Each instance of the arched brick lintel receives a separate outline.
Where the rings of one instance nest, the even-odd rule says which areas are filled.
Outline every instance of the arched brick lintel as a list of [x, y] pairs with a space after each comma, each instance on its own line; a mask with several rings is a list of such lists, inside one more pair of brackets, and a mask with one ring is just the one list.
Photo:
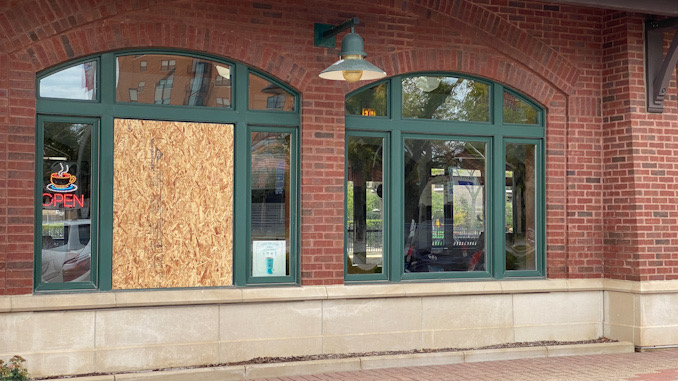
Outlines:
[[[417, 72], [436, 71], [446, 71], [471, 75], [481, 77], [504, 84], [524, 94], [545, 107], [549, 107], [556, 94], [564, 95], [562, 91], [541, 77], [536, 75], [528, 68], [519, 63], [513, 62], [500, 56], [461, 50], [452, 50], [427, 49], [401, 52], [386, 56], [375, 57], [371, 59], [372, 63], [386, 71], [391, 76]], [[349, 92], [365, 85], [344, 83], [345, 92]]]
[[34, 71], [38, 72], [56, 65], [79, 58], [108, 51], [151, 48], [155, 49], [182, 50], [211, 55], [239, 61], [247, 65], [265, 72], [297, 88], [308, 80], [308, 72], [303, 66], [272, 48], [266, 47], [252, 40], [226, 32], [220, 32], [203, 26], [189, 25], [177, 23], [171, 26], [149, 20], [146, 24], [132, 23], [106, 22], [77, 29], [36, 42], [12, 54], [16, 60], [31, 62]]
[[442, 28], [451, 25], [455, 25], [460, 33], [491, 48], [524, 65], [538, 75], [544, 78], [567, 95], [572, 94], [581, 71], [568, 59], [549, 46], [544, 42], [497, 15], [470, 0], [426, 2], [420, 5], [415, 2], [408, 2], [408, 11], [428, 19]]
[[[182, 23], [178, 20], [170, 24], [163, 19], [147, 12], [139, 13], [140, 9], [129, 9], [117, 7], [119, 13], [106, 16], [95, 12], [91, 17], [100, 17], [99, 21], [75, 18], [73, 28], [36, 41], [12, 39], [14, 47], [23, 46], [14, 53], [26, 52], [36, 71], [76, 58], [105, 51], [149, 47], [168, 47], [207, 53], [234, 59], [262, 70], [301, 90], [310, 83], [314, 82], [315, 68], [305, 68], [276, 49], [259, 43], [252, 39], [203, 25]], [[467, 0], [454, 0], [449, 2], [406, 3], [406, 9], [399, 9], [443, 28], [453, 25], [458, 32], [504, 55], [508, 59], [493, 68], [507, 78], [494, 77], [488, 70], [475, 74], [506, 83], [544, 103], [539, 97], [529, 93], [528, 88], [516, 82], [515, 75], [522, 75], [519, 65], [532, 71], [530, 76], [539, 77], [567, 95], [572, 94], [580, 71], [566, 58], [539, 39], [479, 5]], [[400, 70], [389, 70], [389, 74], [404, 73], [403, 67], [411, 66], [421, 57], [416, 50], [409, 58], [416, 61], [396, 61]], [[467, 65], [471, 53], [465, 53], [457, 64]], [[441, 66], [423, 69], [414, 70], [442, 70]], [[381, 7], [399, 8], [403, 5], [381, 5]], [[397, 57], [401, 52], [386, 58], [387, 61]], [[422, 52], [424, 58], [433, 52]], [[532, 80], [517, 80], [523, 84]], [[465, 71], [462, 67], [455, 70]]]

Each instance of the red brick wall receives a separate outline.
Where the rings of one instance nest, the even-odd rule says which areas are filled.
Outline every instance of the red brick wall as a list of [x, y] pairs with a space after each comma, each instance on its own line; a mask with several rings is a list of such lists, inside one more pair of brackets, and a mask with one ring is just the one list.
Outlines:
[[[547, 184], [556, 191], [547, 194], [548, 269], [550, 277], [602, 277], [603, 260], [602, 215], [601, 195], [603, 183], [601, 165], [601, 112], [600, 108], [602, 59], [601, 55], [602, 43], [601, 25], [603, 13], [598, 9], [517, 1], [494, 1], [486, 7], [549, 46], [578, 69], [578, 77], [568, 83], [573, 91], [566, 90], [566, 102], [560, 107], [567, 116], [564, 120], [558, 119], [563, 126], [556, 131], [554, 121], [547, 123], [547, 135], [549, 163], [547, 167]], [[548, 110], [551, 116], [555, 108], [551, 105]]]
[[[33, 0], [0, 4], [0, 211], [0, 294], [30, 293], [32, 281], [33, 178], [36, 72], [71, 59], [110, 50], [139, 47], [179, 48], [208, 53], [240, 61], [263, 70], [289, 83], [302, 93], [302, 138], [301, 273], [303, 285], [343, 283], [343, 257], [344, 95], [358, 86], [318, 79], [317, 73], [336, 60], [336, 50], [313, 47], [313, 22], [338, 23], [356, 15], [362, 20], [357, 30], [365, 40], [369, 59], [392, 75], [424, 70], [448, 70], [478, 75], [507, 84], [540, 102], [547, 110], [547, 269], [549, 278], [610, 277], [625, 279], [668, 279], [678, 272], [675, 256], [675, 200], [672, 138], [676, 124], [675, 83], [665, 115], [645, 115], [641, 99], [628, 94], [629, 85], [643, 95], [642, 83], [642, 25], [639, 17], [622, 13], [526, 1], [491, 0], [475, 1], [460, 0], [439, 2], [381, 1], [382, 5], [355, 0], [339, 2], [323, 1], [185, 1]], [[633, 71], [632, 76], [622, 76], [626, 69]]]
[[605, 82], [603, 89], [604, 166], [606, 183], [604, 198], [606, 221], [605, 274], [613, 278], [639, 280], [659, 280], [678, 279], [678, 196], [675, 178], [678, 173], [676, 136], [678, 132], [675, 75], [670, 87], [663, 114], [649, 114], [645, 112], [643, 25], [643, 16], [611, 13], [605, 16], [604, 32]]

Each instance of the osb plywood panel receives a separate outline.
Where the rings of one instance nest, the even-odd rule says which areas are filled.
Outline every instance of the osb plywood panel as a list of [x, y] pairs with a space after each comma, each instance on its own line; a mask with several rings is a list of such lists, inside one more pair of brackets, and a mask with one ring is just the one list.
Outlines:
[[233, 126], [229, 125], [117, 119], [115, 123], [114, 171], [113, 266], [113, 289], [219, 286], [232, 285], [233, 147]]

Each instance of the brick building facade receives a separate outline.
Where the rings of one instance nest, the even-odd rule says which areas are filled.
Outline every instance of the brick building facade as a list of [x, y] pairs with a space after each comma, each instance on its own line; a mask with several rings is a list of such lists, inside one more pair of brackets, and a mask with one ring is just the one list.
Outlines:
[[[316, 75], [335, 60], [336, 49], [313, 47], [313, 23], [338, 24], [353, 16], [361, 19], [356, 31], [364, 38], [369, 61], [393, 76], [419, 72], [451, 72], [474, 76], [511, 87], [539, 105], [545, 110], [545, 278], [545, 290], [565, 294], [563, 302], [572, 296], [565, 291], [600, 292], [599, 304], [608, 306], [612, 299], [624, 303], [650, 287], [670, 299], [678, 290], [678, 236], [678, 102], [675, 67], [662, 113], [647, 113], [645, 102], [645, 22], [652, 17], [667, 17], [628, 11], [570, 5], [553, 2], [492, 0], [340, 2], [316, 1], [191, 1], [173, 0], [129, 1], [4, 1], [0, 8], [0, 295], [5, 295], [6, 311], [0, 299], [0, 328], [3, 314], [51, 310], [46, 307], [18, 309], [14, 301], [51, 297], [34, 293], [36, 118], [36, 80], [42, 72], [69, 61], [105, 52], [148, 48], [201, 53], [238, 62], [261, 71], [297, 90], [301, 98], [300, 149], [299, 282], [303, 290], [364, 287], [359, 285], [344, 286], [345, 96], [363, 85], [323, 80]], [[615, 336], [635, 342], [638, 346], [678, 345], [678, 339], [663, 343], [641, 335], [643, 322], [622, 322], [603, 316], [596, 331], [579, 336]], [[635, 333], [607, 330], [610, 326], [630, 328]], [[446, 290], [459, 283], [447, 280]], [[665, 44], [667, 50], [672, 37], [667, 34]], [[669, 335], [676, 338], [676, 322]], [[107, 305], [96, 301], [94, 309]], [[204, 304], [221, 304], [216, 299]]]

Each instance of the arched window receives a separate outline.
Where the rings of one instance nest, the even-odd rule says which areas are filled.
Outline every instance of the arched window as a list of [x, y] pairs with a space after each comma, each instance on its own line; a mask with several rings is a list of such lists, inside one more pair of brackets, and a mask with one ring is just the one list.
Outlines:
[[346, 100], [346, 280], [404, 280], [454, 278], [473, 278], [540, 277], [544, 275], [544, 142], [545, 134], [543, 109], [514, 91], [498, 83], [457, 74], [419, 73], [390, 78], [349, 94]]
[[37, 133], [36, 214], [35, 290], [69, 289], [129, 289], [222, 286], [268, 283], [294, 283], [298, 281], [298, 182], [299, 96], [293, 89], [243, 64], [186, 52], [124, 51], [92, 56], [54, 68], [38, 75]]

